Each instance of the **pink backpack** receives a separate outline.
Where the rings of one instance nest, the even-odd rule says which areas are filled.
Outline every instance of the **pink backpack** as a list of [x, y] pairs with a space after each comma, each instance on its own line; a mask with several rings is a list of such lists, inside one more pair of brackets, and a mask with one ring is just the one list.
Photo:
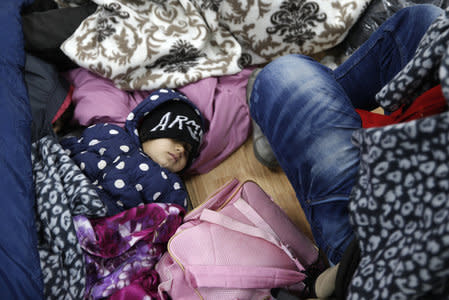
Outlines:
[[168, 243], [168, 250], [156, 265], [156, 270], [160, 276], [159, 295], [165, 299], [167, 294], [173, 299], [271, 299], [271, 288], [285, 288], [301, 296], [307, 296], [309, 290], [306, 283], [309, 275], [316, 276], [326, 267], [320, 262], [317, 248], [291, 221], [282, 210], [255, 182], [249, 181], [241, 183], [236, 178], [220, 189], [203, 204], [186, 215], [183, 223]]

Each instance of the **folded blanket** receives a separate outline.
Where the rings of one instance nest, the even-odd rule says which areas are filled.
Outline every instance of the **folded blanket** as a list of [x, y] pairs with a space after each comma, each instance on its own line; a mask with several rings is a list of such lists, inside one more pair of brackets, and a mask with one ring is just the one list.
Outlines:
[[79, 65], [113, 81], [115, 85], [124, 90], [151, 90], [163, 87], [176, 88], [206, 77], [234, 74], [241, 71], [243, 67], [267, 63], [277, 57], [292, 53], [313, 54], [334, 46], [343, 40], [348, 31], [371, 0], [354, 0], [334, 1], [322, 0], [308, 1], [304, 0], [246, 1], [225, 0], [221, 1], [203, 0], [134, 1], [128, 0], [93, 0], [99, 6], [95, 13], [84, 20], [72, 36], [67, 39], [61, 46], [62, 51]]
[[36, 222], [40, 263], [42, 269], [44, 285], [44, 294], [46, 299], [81, 299], [85, 290], [85, 265], [80, 246], [77, 239], [72, 217], [79, 214], [91, 216], [104, 216], [107, 210], [99, 197], [95, 188], [87, 178], [69, 157], [55, 138], [49, 135], [32, 144], [32, 153], [33, 175], [36, 199]]
[[[358, 239], [361, 252], [361, 259], [349, 286], [347, 299], [449, 299], [449, 273], [449, 229], [448, 225], [449, 207], [449, 150], [448, 143], [449, 121], [449, 111], [438, 114], [409, 122], [376, 128], [362, 129], [354, 132], [353, 141], [359, 146], [361, 153], [359, 174], [351, 195], [349, 207], [351, 221]], [[409, 105], [416, 95], [421, 93], [437, 83], [441, 84], [443, 95], [449, 104], [449, 11], [447, 8], [444, 13], [434, 21], [423, 37], [413, 58], [375, 97], [385, 110], [392, 111], [403, 105]]]

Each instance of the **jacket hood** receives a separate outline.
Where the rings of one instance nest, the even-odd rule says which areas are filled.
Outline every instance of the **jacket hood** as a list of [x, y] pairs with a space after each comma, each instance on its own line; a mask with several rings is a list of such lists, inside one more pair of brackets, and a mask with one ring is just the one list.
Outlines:
[[[134, 142], [141, 147], [140, 142], [138, 129], [144, 117], [156, 108], [166, 102], [171, 100], [182, 101], [190, 105], [194, 109], [198, 112], [201, 118], [201, 124], [203, 132], [203, 137], [207, 127], [206, 122], [204, 116], [196, 106], [186, 96], [179, 92], [172, 89], [158, 89], [152, 93], [140, 103], [135, 108], [127, 117], [125, 125], [125, 128], [132, 138], [133, 142]], [[201, 148], [201, 141], [200, 146]]]

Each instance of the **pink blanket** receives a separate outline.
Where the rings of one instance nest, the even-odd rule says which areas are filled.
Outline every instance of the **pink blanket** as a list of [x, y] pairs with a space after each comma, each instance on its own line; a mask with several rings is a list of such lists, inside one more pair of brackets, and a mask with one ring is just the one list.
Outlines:
[[[225, 159], [246, 141], [251, 129], [249, 112], [246, 100], [246, 85], [252, 69], [248, 68], [237, 74], [218, 77], [209, 77], [177, 89], [197, 105], [209, 123], [209, 127], [204, 137], [204, 141], [198, 158], [188, 171], [189, 174], [200, 174], [208, 172]], [[76, 122], [84, 126], [100, 123], [112, 123], [124, 127], [125, 120], [130, 111], [152, 91], [126, 91], [118, 89], [110, 80], [101, 77], [83, 68], [77, 68], [66, 73], [66, 78], [74, 85], [73, 100], [75, 107], [74, 118]]]

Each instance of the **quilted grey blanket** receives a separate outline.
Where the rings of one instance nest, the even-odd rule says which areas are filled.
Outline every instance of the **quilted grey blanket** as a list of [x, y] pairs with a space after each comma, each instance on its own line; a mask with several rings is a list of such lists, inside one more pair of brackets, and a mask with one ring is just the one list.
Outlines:
[[176, 88], [206, 77], [234, 74], [241, 71], [243, 67], [264, 64], [277, 57], [291, 53], [314, 54], [330, 48], [341, 42], [371, 0], [174, 0], [94, 0], [98, 5], [96, 12], [84, 20], [75, 32], [61, 46], [62, 51], [77, 64], [113, 81], [116, 86], [124, 90], [151, 90], [163, 87]]

